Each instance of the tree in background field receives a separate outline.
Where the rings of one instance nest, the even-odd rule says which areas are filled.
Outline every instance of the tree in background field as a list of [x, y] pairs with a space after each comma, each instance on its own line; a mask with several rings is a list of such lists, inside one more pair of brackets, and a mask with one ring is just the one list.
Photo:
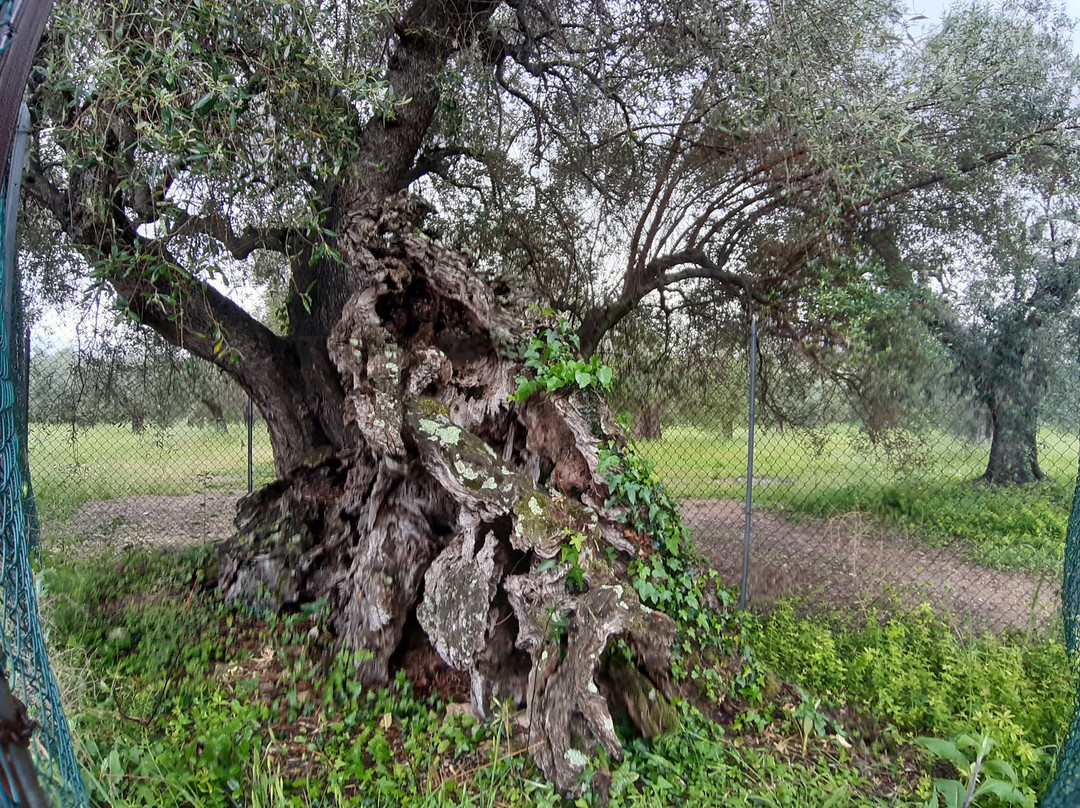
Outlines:
[[30, 372], [29, 420], [33, 423], [66, 424], [79, 428], [103, 424], [125, 425], [140, 433], [149, 425], [163, 430], [181, 421], [191, 424], [211, 423], [216, 430], [227, 431], [229, 421], [240, 422], [245, 416], [246, 396], [216, 369], [163, 342], [154, 335], [129, 333], [73, 347], [35, 353]]
[[608, 397], [616, 411], [629, 413], [635, 437], [661, 438], [661, 421], [718, 429], [729, 438], [736, 423], [745, 419], [748, 383], [748, 335], [746, 318], [739, 305], [707, 299], [703, 289], [675, 297], [664, 292], [645, 302], [605, 337], [602, 356], [616, 370], [616, 380]]
[[[573, 363], [661, 290], [675, 303], [704, 295], [726, 306], [754, 305], [777, 333], [807, 351], [841, 337], [844, 324], [805, 316], [827, 265], [860, 273], [854, 235], [901, 200], [1071, 148], [1074, 120], [1075, 64], [1055, 50], [1062, 36], [1035, 10], [971, 16], [966, 40], [910, 41], [897, 7], [882, 1], [592, 3], [479, 0], [70, 0], [59, 3], [29, 91], [36, 141], [23, 188], [130, 318], [217, 367], [250, 395], [268, 423], [278, 480], [243, 505], [241, 535], [222, 559], [220, 583], [227, 595], [264, 600], [271, 608], [325, 601], [336, 638], [368, 653], [357, 674], [367, 682], [385, 682], [396, 653], [429, 642], [447, 663], [470, 673], [474, 709], [483, 714], [493, 696], [529, 704], [532, 749], [541, 767], [565, 791], [577, 790], [588, 757], [599, 748], [620, 755], [608, 704], [664, 688], [675, 622], [659, 613], [694, 576], [653, 575], [658, 563], [683, 564], [679, 534], [641, 526], [633, 496], [627, 513], [606, 507], [612, 492], [598, 465], [601, 444], [616, 432], [602, 403], [588, 395], [598, 376]], [[249, 275], [262, 263], [282, 303], [272, 329], [228, 293], [229, 274]], [[1014, 48], [1001, 31], [1028, 31], [1045, 57], [1033, 65], [981, 62], [970, 36]], [[521, 299], [534, 293], [574, 315], [577, 333], [530, 318]], [[614, 640], [629, 644], [634, 688], [610, 673]], [[649, 569], [626, 519], [653, 539]], [[642, 731], [657, 731], [655, 715], [627, 706]], [[572, 537], [580, 564], [564, 560], [565, 536]], [[511, 397], [522, 381], [545, 392]]]
[[990, 457], [982, 479], [993, 483], [1023, 483], [1045, 479], [1038, 460], [1037, 431], [1044, 398], [1055, 375], [1054, 368], [1063, 361], [1067, 334], [1075, 331], [1078, 322], [1076, 306], [1080, 285], [1080, 257], [1072, 211], [1049, 205], [1043, 215], [1015, 224], [1009, 234], [1004, 223], [990, 255], [970, 255], [971, 265], [963, 268], [968, 286], [958, 293], [958, 305], [947, 307], [947, 292], [928, 305], [928, 321], [955, 363], [958, 372], [989, 413], [992, 431]]
[[[863, 366], [872, 368], [866, 388], [880, 400], [905, 402], [896, 385], [908, 385], [927, 398], [934, 395], [926, 370], [945, 360], [961, 393], [984, 407], [992, 441], [984, 481], [998, 483], [1024, 483], [1044, 479], [1038, 460], [1036, 433], [1041, 404], [1062, 357], [1065, 332], [1075, 329], [1075, 300], [1080, 283], [1075, 236], [1075, 208], [1078, 168], [1075, 149], [1041, 151], [1039, 131], [1055, 127], [1056, 112], [1070, 107], [1073, 92], [1066, 83], [1033, 84], [1020, 78], [1044, 71], [1057, 75], [1076, 69], [1068, 42], [1053, 39], [1054, 17], [1043, 12], [1042, 26], [1034, 29], [978, 7], [952, 11], [930, 45], [924, 73], [914, 73], [916, 86], [946, 87], [942, 77], [958, 71], [976, 80], [977, 88], [964, 106], [941, 119], [942, 134], [963, 150], [973, 144], [951, 134], [971, 123], [973, 133], [997, 126], [996, 115], [1019, 113], [1034, 134], [1025, 153], [1003, 159], [1000, 171], [953, 177], [941, 184], [916, 191], [868, 220], [861, 239], [877, 262], [868, 278], [883, 314], [890, 304], [893, 313], [862, 329], [870, 354], [879, 357]], [[959, 49], [967, 53], [966, 65], [960, 69], [954, 57]], [[1014, 82], [996, 87], [998, 76], [1013, 74]]]

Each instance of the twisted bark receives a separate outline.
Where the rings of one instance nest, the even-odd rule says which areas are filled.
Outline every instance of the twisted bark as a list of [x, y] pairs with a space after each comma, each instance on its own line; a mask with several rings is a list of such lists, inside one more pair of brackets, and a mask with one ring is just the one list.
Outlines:
[[[500, 304], [459, 256], [418, 235], [389, 234], [377, 228], [354, 228], [353, 259], [364, 281], [346, 304], [328, 342], [329, 355], [341, 374], [344, 390], [343, 420], [356, 436], [353, 449], [316, 451], [282, 479], [243, 501], [238, 518], [239, 536], [225, 549], [220, 582], [225, 594], [277, 608], [326, 598], [333, 631], [346, 646], [371, 652], [357, 673], [371, 685], [388, 681], [393, 655], [416, 624], [447, 665], [469, 673], [474, 710], [484, 716], [493, 697], [527, 704], [533, 752], [542, 770], [564, 793], [576, 791], [589, 759], [599, 747], [617, 759], [621, 748], [613, 727], [612, 708], [625, 708], [648, 736], [671, 726], [669, 714], [636, 708], [643, 700], [626, 696], [627, 666], [611, 663], [617, 641], [632, 652], [635, 687], [663, 706], [674, 622], [642, 604], [627, 580], [626, 567], [638, 547], [625, 537], [622, 521], [605, 507], [609, 490], [597, 471], [599, 443], [616, 430], [602, 402], [572, 394], [509, 402], [520, 368], [503, 347], [520, 338], [520, 318]], [[567, 582], [572, 565], [561, 561], [562, 546], [574, 536], [584, 587]]]

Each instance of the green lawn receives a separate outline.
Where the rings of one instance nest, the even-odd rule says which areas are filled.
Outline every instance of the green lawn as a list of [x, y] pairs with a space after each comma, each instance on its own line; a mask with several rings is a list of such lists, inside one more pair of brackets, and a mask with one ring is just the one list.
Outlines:
[[[835, 427], [812, 434], [759, 430], [755, 439], [754, 500], [757, 505], [788, 510], [795, 519], [800, 514], [828, 517], [860, 510], [935, 543], [957, 543], [967, 556], [991, 567], [1060, 572], [1065, 532], [1079, 450], [1076, 436], [1046, 431], [1040, 434], [1040, 462], [1053, 480], [1029, 486], [990, 486], [971, 482], [986, 468], [988, 445], [965, 442], [939, 432], [895, 446], [891, 457], [882, 447], [871, 445], [855, 427]], [[745, 498], [747, 432], [737, 432], [729, 439], [711, 431], [689, 427], [666, 428], [661, 439], [639, 441], [640, 450], [655, 463], [658, 473], [677, 498]]]
[[[679, 704], [683, 731], [648, 742], [624, 734], [625, 759], [596, 763], [611, 772], [611, 792], [589, 791], [574, 804], [557, 797], [508, 730], [508, 704], [488, 722], [450, 714], [438, 694], [420, 695], [400, 676], [391, 690], [366, 692], [351, 676], [355, 657], [332, 647], [319, 610], [281, 616], [251, 614], [211, 595], [191, 599], [206, 557], [129, 553], [92, 559], [44, 554], [40, 576], [50, 639], [78, 741], [80, 758], [95, 804], [209, 806], [522, 805], [657, 808], [663, 805], [924, 806], [935, 778], [959, 776], [913, 742], [917, 735], [951, 739], [961, 733], [994, 739], [993, 758], [1010, 768], [1029, 807], [1048, 780], [1054, 750], [1067, 729], [1075, 692], [1075, 672], [1060, 641], [1040, 636], [957, 637], [951, 625], [928, 609], [855, 623], [852, 616], [801, 615], [785, 604], [763, 616], [714, 614], [705, 646], [716, 651], [684, 662], [679, 669], [693, 698]], [[972, 486], [986, 456], [978, 448], [936, 436], [926, 462], [899, 474], [847, 429], [825, 432], [816, 443], [770, 432], [759, 437], [757, 501], [805, 517], [862, 510], [937, 541], [956, 541], [988, 564], [1058, 570], [1077, 447], [1071, 438], [1043, 462], [1058, 481], [1028, 488]], [[246, 434], [185, 427], [136, 435], [125, 429], [100, 427], [77, 434], [34, 426], [29, 447], [39, 504], [45, 518], [64, 518], [82, 501], [133, 494], [183, 493], [202, 488], [241, 489], [246, 483]], [[742, 497], [745, 444], [692, 429], [667, 429], [664, 439], [639, 443], [679, 497]], [[255, 449], [257, 483], [271, 475], [270, 445], [262, 433]], [[701, 631], [683, 620], [679, 631]]]
[[[149, 427], [139, 435], [129, 428], [105, 425], [71, 431], [71, 427], [31, 424], [29, 438], [29, 458], [37, 505], [42, 519], [68, 519], [79, 505], [89, 500], [111, 499], [123, 496], [153, 494], [184, 494], [205, 489], [242, 490], [247, 486], [247, 431], [242, 425], [232, 425], [226, 433], [208, 428], [179, 425], [162, 430]], [[262, 424], [256, 424], [253, 445], [255, 485], [262, 484], [273, 478], [273, 459], [268, 435]]]

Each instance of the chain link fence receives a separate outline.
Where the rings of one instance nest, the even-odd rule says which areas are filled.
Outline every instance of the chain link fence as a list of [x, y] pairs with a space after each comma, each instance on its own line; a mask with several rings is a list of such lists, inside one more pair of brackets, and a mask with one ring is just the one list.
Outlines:
[[32, 336], [28, 391], [29, 455], [44, 542], [51, 547], [72, 543], [120, 548], [131, 546], [178, 548], [227, 538], [232, 533], [236, 499], [274, 478], [273, 459], [267, 427], [246, 397], [221, 372], [152, 336], [115, 322], [108, 311], [86, 316], [75, 328], [59, 323], [38, 323]]
[[[786, 341], [766, 334], [759, 341], [754, 395], [757, 413], [751, 425], [749, 329], [742, 322], [708, 341], [699, 339], [648, 355], [611, 351], [619, 383], [612, 398], [615, 411], [628, 413], [638, 446], [682, 505], [682, 514], [697, 547], [728, 584], [741, 585], [745, 548], [749, 547], [745, 595], [751, 605], [763, 606], [793, 595], [806, 607], [861, 613], [929, 603], [958, 624], [979, 631], [1045, 631], [1058, 627], [1065, 537], [1078, 456], [1076, 387], [1045, 379], [1036, 417], [1019, 429], [999, 413], [995, 422], [985, 401], [965, 388], [963, 376], [943, 362], [914, 379], [909, 375], [873, 389], [811, 360]], [[1076, 364], [1062, 358], [1061, 379], [1080, 377]], [[997, 456], [994, 482], [987, 479], [992, 454]]]
[[[616, 412], [629, 412], [639, 446], [677, 498], [696, 545], [728, 583], [740, 585], [749, 524], [749, 560], [745, 593], [752, 606], [797, 594], [807, 606], [866, 609], [927, 602], [977, 630], [1047, 630], [1058, 618], [1064, 537], [1078, 454], [1075, 396], [1066, 388], [1047, 389], [1032, 436], [1035, 456], [1020, 463], [1035, 480], [1001, 484], [984, 481], [996, 432], [985, 403], [964, 392], [946, 370], [893, 397], [856, 395], [843, 378], [792, 354], [790, 343], [764, 335], [759, 344], [750, 518], [747, 509], [750, 420], [750, 355], [744, 323], [688, 345], [680, 353], [612, 354], [619, 382], [612, 396]], [[29, 455], [45, 541], [176, 547], [223, 539], [230, 535], [237, 498], [274, 478], [269, 434], [256, 413], [249, 440], [247, 399], [219, 371], [104, 315], [85, 317], [77, 329], [37, 327], [33, 336], [29, 380]]]

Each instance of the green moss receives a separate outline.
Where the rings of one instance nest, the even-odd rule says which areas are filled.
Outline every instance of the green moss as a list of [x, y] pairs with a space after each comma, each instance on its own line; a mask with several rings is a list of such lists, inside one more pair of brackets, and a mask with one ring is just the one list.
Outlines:
[[423, 418], [434, 418], [439, 415], [448, 420], [450, 415], [448, 408], [446, 406], [434, 399], [425, 397], [417, 400], [412, 404], [413, 411], [419, 416]]
[[538, 490], [532, 492], [521, 498], [515, 509], [515, 530], [521, 535], [529, 539], [540, 539], [561, 531], [562, 527], [558, 520], [552, 517], [551, 510], [551, 498]]

